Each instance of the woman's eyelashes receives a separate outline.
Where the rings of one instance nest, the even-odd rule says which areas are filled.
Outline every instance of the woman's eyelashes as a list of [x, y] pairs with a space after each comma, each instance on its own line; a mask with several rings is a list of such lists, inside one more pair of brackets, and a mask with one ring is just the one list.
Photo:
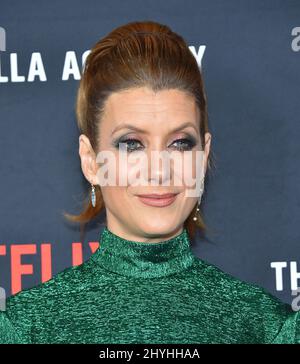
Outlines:
[[[127, 152], [131, 152], [143, 150], [144, 146], [143, 145], [138, 139], [132, 138], [127, 138], [123, 139], [121, 138], [113, 143], [113, 144], [116, 149], [120, 149], [119, 144], [124, 142]], [[191, 150], [196, 146], [197, 142], [193, 137], [189, 137], [187, 138], [183, 138], [177, 139], [169, 146], [173, 149], [180, 151], [186, 151]]]
[[183, 143], [179, 145], [176, 149], [180, 151], [186, 151], [194, 149], [192, 148], [198, 143], [193, 138], [189, 139], [190, 138], [181, 138], [183, 139], [178, 139], [173, 142], [172, 144], [177, 143]]

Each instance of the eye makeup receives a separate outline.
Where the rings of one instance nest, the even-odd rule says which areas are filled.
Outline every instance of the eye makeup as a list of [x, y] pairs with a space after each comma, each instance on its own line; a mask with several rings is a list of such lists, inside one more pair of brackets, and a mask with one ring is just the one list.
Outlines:
[[[115, 149], [119, 149], [119, 144], [122, 143], [126, 144], [126, 146], [127, 152], [131, 152], [143, 150], [144, 147], [142, 142], [137, 138], [126, 135], [114, 140], [113, 139], [112, 145]], [[178, 138], [177, 138], [170, 144], [170, 148], [173, 149], [180, 151], [184, 151], [191, 150], [198, 144], [197, 139], [193, 136], [186, 133], [186, 137]]]

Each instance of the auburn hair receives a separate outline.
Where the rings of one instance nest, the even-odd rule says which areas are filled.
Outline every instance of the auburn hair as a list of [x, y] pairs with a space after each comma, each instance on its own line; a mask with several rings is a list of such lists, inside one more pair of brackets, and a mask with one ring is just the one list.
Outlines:
[[[197, 61], [183, 38], [165, 25], [152, 21], [136, 21], [117, 27], [93, 46], [85, 61], [77, 93], [76, 106], [77, 123], [81, 133], [87, 136], [95, 152], [98, 152], [99, 126], [104, 110], [105, 102], [112, 93], [132, 88], [147, 86], [155, 92], [170, 89], [178, 89], [194, 97], [200, 111], [200, 133], [202, 147], [205, 143], [204, 136], [208, 130], [208, 118], [207, 103], [203, 80]], [[100, 188], [98, 184], [95, 188], [96, 196], [96, 207], [91, 206], [91, 191], [90, 187], [83, 205], [82, 211], [77, 216], [67, 213], [63, 214], [69, 221], [81, 223], [81, 227], [97, 216], [105, 207]], [[194, 239], [196, 227], [204, 232], [208, 229], [199, 210], [197, 221], [192, 221], [197, 207], [197, 203], [184, 224], [188, 231], [190, 237]], [[208, 169], [211, 169], [212, 158], [209, 152], [208, 163]]]

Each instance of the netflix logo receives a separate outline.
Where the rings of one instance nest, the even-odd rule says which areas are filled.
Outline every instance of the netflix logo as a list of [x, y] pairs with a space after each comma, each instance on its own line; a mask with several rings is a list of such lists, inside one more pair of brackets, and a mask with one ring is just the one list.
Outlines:
[[[26, 275], [34, 275], [37, 267], [35, 267], [33, 263], [28, 264], [22, 263], [24, 257], [34, 257], [38, 256], [38, 260], [40, 265], [40, 269], [41, 275], [40, 279], [42, 283], [47, 281], [52, 278], [52, 256], [53, 256], [51, 243], [46, 243], [38, 244], [34, 243], [32, 244], [22, 244], [0, 245], [0, 263], [3, 267], [3, 261], [9, 257], [10, 263], [7, 263], [7, 268], [10, 269], [11, 281], [11, 294], [15, 294], [22, 290], [22, 278]], [[80, 242], [73, 242], [71, 245], [71, 265], [76, 266], [83, 263], [83, 244]], [[99, 242], [89, 242], [88, 245], [92, 254], [99, 248]]]

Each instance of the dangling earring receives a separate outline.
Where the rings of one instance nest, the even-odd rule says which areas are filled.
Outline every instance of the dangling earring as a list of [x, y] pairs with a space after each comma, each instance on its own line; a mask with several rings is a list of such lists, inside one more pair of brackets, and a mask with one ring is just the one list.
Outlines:
[[204, 177], [201, 182], [200, 195], [198, 199], [198, 204], [196, 205], [198, 205], [196, 210], [196, 214], [193, 218], [193, 221], [197, 221], [198, 217], [197, 218], [197, 214], [200, 210], [200, 205], [202, 196], [204, 189]]
[[95, 207], [96, 205], [96, 197], [95, 188], [93, 184], [91, 184], [92, 188], [91, 194], [91, 198], [92, 206]]

